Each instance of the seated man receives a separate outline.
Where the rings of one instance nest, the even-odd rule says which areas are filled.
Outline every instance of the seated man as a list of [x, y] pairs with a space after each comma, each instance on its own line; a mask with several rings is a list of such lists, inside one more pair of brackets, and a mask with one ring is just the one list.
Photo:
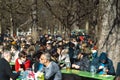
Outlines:
[[45, 75], [45, 80], [62, 80], [62, 77], [59, 67], [55, 62], [51, 61], [51, 55], [48, 53], [43, 53], [40, 58], [40, 62], [45, 65], [45, 72], [44, 77]]
[[4, 51], [3, 56], [4, 57], [0, 59], [0, 80], [10, 80], [11, 77], [13, 80], [17, 80], [16, 79], [20, 74], [20, 72], [16, 73], [12, 73], [12, 70], [9, 64], [9, 63], [11, 60], [11, 56], [10, 52], [6, 51]]
[[97, 73], [102, 74], [116, 75], [115, 74], [115, 70], [114, 69], [113, 62], [108, 58], [106, 53], [104, 52], [102, 52], [99, 57], [98, 68], [97, 69]]

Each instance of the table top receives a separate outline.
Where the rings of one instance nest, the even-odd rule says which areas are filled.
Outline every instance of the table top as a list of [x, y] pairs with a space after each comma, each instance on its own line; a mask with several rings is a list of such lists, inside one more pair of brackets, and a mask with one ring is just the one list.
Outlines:
[[13, 65], [15, 65], [15, 62], [10, 62], [9, 64], [12, 66]]
[[[79, 76], [91, 78], [101, 80], [114, 80], [115, 76], [109, 75], [104, 75], [96, 74], [92, 75], [90, 72], [77, 70], [73, 69], [68, 70], [64, 69], [63, 70], [62, 68], [61, 73], [68, 74], [75, 74]], [[19, 78], [15, 80], [20, 80], [20, 78]]]
[[64, 69], [60, 71], [63, 73], [68, 74], [76, 74], [76, 75], [85, 77], [97, 79], [104, 80], [114, 80], [114, 77], [116, 76], [108, 75], [104, 75], [96, 74], [92, 75], [91, 73], [86, 71], [81, 71], [72, 69], [68, 70]]

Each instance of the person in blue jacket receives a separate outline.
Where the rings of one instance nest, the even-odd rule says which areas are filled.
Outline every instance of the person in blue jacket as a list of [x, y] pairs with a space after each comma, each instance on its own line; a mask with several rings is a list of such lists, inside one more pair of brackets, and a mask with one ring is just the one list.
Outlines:
[[103, 52], [102, 52], [99, 57], [99, 65], [98, 63], [97, 73], [102, 74], [115, 75], [115, 72], [112, 60], [111, 60], [107, 57], [107, 53]]

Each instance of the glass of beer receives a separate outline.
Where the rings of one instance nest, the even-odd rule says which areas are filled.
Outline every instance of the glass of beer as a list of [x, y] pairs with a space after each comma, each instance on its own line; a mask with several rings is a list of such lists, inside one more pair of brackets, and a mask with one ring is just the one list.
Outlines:
[[70, 62], [66, 62], [66, 71], [70, 71], [71, 65], [71, 63]]

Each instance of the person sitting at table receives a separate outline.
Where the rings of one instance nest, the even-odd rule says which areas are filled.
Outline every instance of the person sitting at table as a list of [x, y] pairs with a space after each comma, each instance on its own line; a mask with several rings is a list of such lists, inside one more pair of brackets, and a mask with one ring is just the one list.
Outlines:
[[74, 62], [74, 64], [72, 64], [72, 68], [78, 69], [84, 71], [90, 71], [90, 60], [88, 56], [90, 54], [84, 53], [79, 53], [78, 56], [78, 61]]
[[92, 50], [92, 56], [91, 54], [92, 58], [91, 63], [90, 65], [95, 67], [97, 69], [99, 61], [98, 53], [97, 50]]
[[115, 72], [112, 60], [111, 60], [107, 57], [107, 53], [103, 52], [102, 52], [99, 57], [99, 63], [98, 64], [97, 73], [102, 74], [116, 75], [115, 74]]
[[58, 60], [60, 68], [62, 68], [62, 69], [66, 67], [66, 63], [69, 62], [70, 62], [70, 58], [68, 53], [68, 49], [62, 49], [62, 47], [58, 47], [60, 48], [57, 48], [57, 52], [59, 55]]
[[32, 66], [32, 70], [33, 69], [35, 73], [39, 71], [42, 72], [42, 71], [44, 67], [44, 65], [39, 62], [39, 59], [42, 53], [43, 52], [37, 51], [37, 53], [33, 55], [33, 56], [35, 60]]
[[15, 62], [15, 71], [17, 72], [22, 70], [26, 70], [30, 68], [31, 68], [31, 61], [30, 60], [26, 58], [26, 54], [27, 56], [26, 52], [22, 51], [21, 51], [18, 56], [18, 57]]
[[44, 73], [45, 79], [46, 80], [62, 80], [62, 77], [59, 67], [55, 62], [51, 61], [51, 57], [50, 53], [43, 53], [40, 58], [41, 59], [39, 59], [41, 63], [45, 65], [45, 71], [44, 69], [45, 75]]
[[3, 56], [4, 57], [0, 59], [0, 80], [10, 80], [11, 77], [13, 80], [17, 80], [16, 79], [20, 74], [20, 72], [17, 73], [13, 73], [9, 63], [10, 63], [12, 55], [11, 57], [11, 55], [9, 51], [4, 51]]

